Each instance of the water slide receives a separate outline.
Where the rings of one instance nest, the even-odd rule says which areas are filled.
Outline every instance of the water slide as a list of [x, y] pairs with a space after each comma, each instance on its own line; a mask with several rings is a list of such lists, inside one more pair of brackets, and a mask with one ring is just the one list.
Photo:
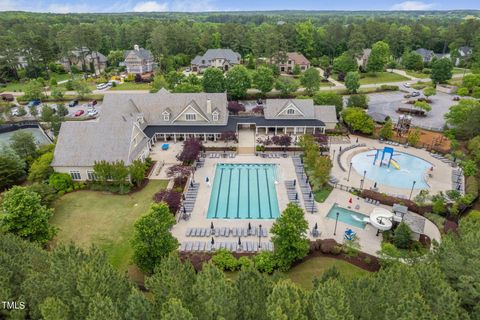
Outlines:
[[392, 219], [394, 215], [392, 212], [386, 209], [379, 207], [375, 207], [370, 215], [370, 217], [367, 217], [362, 219], [354, 215], [352, 216], [355, 220], [360, 221], [367, 223], [369, 223], [376, 228], [383, 231], [390, 230], [392, 227]]
[[395, 169], [400, 170], [400, 167], [398, 163], [393, 159], [392, 160], [391, 158], [390, 163]]

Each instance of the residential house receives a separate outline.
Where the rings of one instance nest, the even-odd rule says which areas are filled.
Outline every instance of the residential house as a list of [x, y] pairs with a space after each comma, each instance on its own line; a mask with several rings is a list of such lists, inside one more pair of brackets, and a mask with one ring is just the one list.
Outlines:
[[192, 137], [207, 141], [217, 141], [223, 132], [231, 131], [238, 132], [238, 128], [249, 128], [257, 134], [285, 134], [324, 133], [326, 128], [334, 128], [337, 122], [335, 106], [315, 106], [312, 99], [278, 99], [266, 100], [264, 107], [264, 115], [238, 116], [229, 115], [227, 97], [226, 93], [172, 93], [162, 88], [158, 93], [131, 94], [123, 93], [106, 93], [98, 119], [94, 121], [78, 122], [71, 121], [63, 123], [59, 133], [52, 163], [54, 171], [69, 173], [74, 180], [94, 180], [93, 170], [94, 162], [104, 160], [110, 162], [121, 160], [128, 166], [136, 159], [145, 159], [157, 141], [177, 141]]
[[295, 66], [297, 65], [300, 67], [300, 71], [303, 72], [310, 68], [310, 63], [308, 59], [301, 53], [295, 52], [289, 52], [287, 53], [286, 54], [286, 60], [284, 61], [279, 61], [278, 64], [279, 69], [281, 73], [292, 73]]
[[360, 54], [356, 56], [357, 65], [358, 65], [360, 69], [365, 71], [367, 68], [368, 60], [370, 56], [371, 52], [371, 49], [369, 48], [365, 49], [364, 48]]
[[107, 59], [104, 55], [99, 52], [95, 51], [90, 51], [90, 49], [85, 47], [77, 48], [71, 51], [69, 55], [60, 59], [59, 62], [63, 67], [67, 71], [71, 71], [72, 66], [75, 66], [77, 69], [87, 71], [85, 70], [89, 70], [97, 74], [99, 74], [104, 71], [107, 66]]
[[210, 67], [218, 68], [226, 72], [234, 66], [240, 64], [241, 60], [241, 55], [238, 53], [230, 49], [209, 49], [203, 56], [197, 55], [191, 62], [191, 68], [193, 72], [202, 73], [206, 69]]
[[414, 52], [422, 56], [422, 59], [424, 63], [430, 63], [435, 56], [435, 53], [431, 50], [426, 49], [422, 48], [418, 48], [420, 49], [416, 49]]
[[465, 46], [461, 46], [463, 47], [458, 48], [456, 55], [455, 62], [455, 66], [459, 66], [463, 61], [463, 63], [469, 59], [472, 55], [473, 51], [471, 47]]
[[156, 65], [154, 61], [154, 58], [150, 50], [147, 50], [138, 46], [139, 45], [134, 45], [134, 50], [129, 50], [124, 53], [125, 59], [123, 65], [126, 67], [127, 73], [136, 74], [142, 74], [152, 72]]

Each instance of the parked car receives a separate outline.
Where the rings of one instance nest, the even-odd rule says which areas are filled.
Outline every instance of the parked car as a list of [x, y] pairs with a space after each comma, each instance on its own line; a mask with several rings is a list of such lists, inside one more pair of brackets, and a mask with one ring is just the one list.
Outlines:
[[14, 96], [11, 94], [4, 93], [0, 95], [1, 99], [1, 100], [5, 101], [10, 102], [14, 101]]
[[19, 109], [17, 108], [12, 108], [11, 111], [11, 115], [14, 116], [19, 116], [20, 112], [19, 114]]
[[93, 109], [88, 110], [87, 115], [89, 116], [93, 116], [91, 117], [98, 115], [98, 111], [97, 110], [92, 108]]
[[97, 105], [97, 100], [92, 100], [90, 103], [90, 105], [94, 106]]
[[78, 100], [74, 100], [72, 101], [67, 105], [70, 107], [76, 107], [74, 106], [78, 105], [79, 101]]
[[405, 83], [404, 82], [404, 87], [409, 88], [411, 87], [411, 83], [407, 83], [409, 82]]
[[420, 96], [420, 92], [416, 91], [415, 91], [413, 92], [412, 92], [411, 96], [414, 97]]
[[103, 84], [99, 84], [96, 86], [97, 90], [102, 90], [107, 88], [108, 86], [108, 84], [106, 83], [101, 83]]
[[412, 97], [412, 94], [405, 94], [404, 97], [405, 98], [407, 99]]
[[41, 104], [41, 101], [37, 99], [36, 100], [32, 100], [28, 103], [28, 107], [32, 107], [37, 106]]
[[80, 110], [76, 111], [74, 115], [76, 116], [74, 117], [78, 117], [84, 114], [84, 110]]
[[453, 99], [453, 101], [459, 101], [460, 99], [460, 97], [458, 96], [454, 96]]

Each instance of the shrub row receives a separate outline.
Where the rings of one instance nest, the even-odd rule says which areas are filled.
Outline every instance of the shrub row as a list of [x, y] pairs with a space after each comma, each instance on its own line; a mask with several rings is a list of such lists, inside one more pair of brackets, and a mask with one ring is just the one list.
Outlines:
[[407, 206], [410, 211], [423, 215], [428, 212], [432, 212], [432, 206], [418, 206], [415, 202], [411, 200], [403, 199], [391, 196], [371, 190], [361, 190], [360, 196], [364, 198], [368, 198], [380, 201], [383, 205], [393, 206], [393, 204], [401, 204]]
[[465, 186], [465, 190], [466, 194], [468, 194], [472, 195], [475, 199], [478, 197], [479, 193], [479, 184], [477, 179], [473, 176], [468, 176], [470, 177], [466, 177]]

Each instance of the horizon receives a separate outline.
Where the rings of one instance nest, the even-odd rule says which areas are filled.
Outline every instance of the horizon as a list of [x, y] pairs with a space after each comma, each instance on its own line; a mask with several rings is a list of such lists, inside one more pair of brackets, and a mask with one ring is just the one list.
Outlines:
[[66, 0], [62, 2], [55, 0], [47, 0], [35, 2], [24, 0], [0, 0], [0, 12], [54, 13], [59, 14], [83, 13], [200, 13], [269, 12], [302, 12], [306, 11], [313, 12], [432, 12], [465, 11], [480, 11], [480, 2], [475, 4], [468, 0], [459, 0], [454, 3], [446, 0], [407, 1], [397, 0], [386, 0], [379, 4], [372, 0], [368, 0], [361, 3], [351, 0], [340, 2], [332, 0], [325, 0], [320, 3], [312, 0], [297, 0], [293, 8], [291, 1], [283, 0], [274, 1], [270, 0], [257, 3], [248, 2], [238, 3], [231, 0], [148, 0], [144, 1], [140, 0], [106, 0], [100, 3], [90, 0], [79, 3], [72, 0]]

